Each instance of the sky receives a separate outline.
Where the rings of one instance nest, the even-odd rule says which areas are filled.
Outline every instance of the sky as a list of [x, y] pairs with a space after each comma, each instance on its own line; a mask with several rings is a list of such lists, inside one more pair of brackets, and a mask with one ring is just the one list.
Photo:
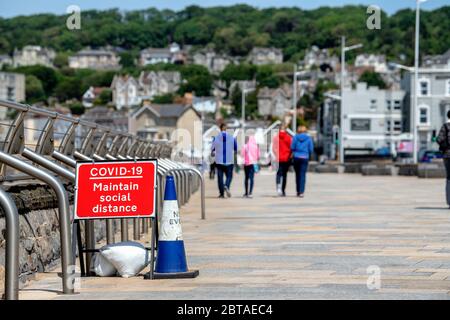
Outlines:
[[[226, 6], [238, 3], [245, 3], [259, 8], [270, 7], [299, 7], [305, 9], [311, 9], [323, 6], [340, 6], [348, 4], [377, 5], [390, 14], [395, 13], [397, 10], [409, 7], [415, 7], [416, 0], [246, 0], [175, 0], [153, 0], [151, 1], [139, 0], [36, 0], [0, 0], [0, 16], [6, 18], [21, 15], [29, 15], [39, 13], [44, 13], [65, 14], [67, 6], [74, 5], [78, 5], [82, 10], [117, 8], [124, 10], [133, 10], [154, 7], [161, 9], [165, 9], [180, 10], [189, 5], [195, 4], [205, 7], [221, 5]], [[430, 0], [422, 4], [423, 9], [429, 10], [446, 5], [450, 5], [450, 0]]]

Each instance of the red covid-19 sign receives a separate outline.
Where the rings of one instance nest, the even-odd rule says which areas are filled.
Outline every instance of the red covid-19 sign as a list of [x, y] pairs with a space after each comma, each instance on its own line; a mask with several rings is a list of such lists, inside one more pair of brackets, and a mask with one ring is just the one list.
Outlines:
[[128, 161], [78, 162], [76, 170], [75, 211], [75, 219], [94, 219], [117, 218], [150, 217], [154, 217], [155, 213], [155, 197], [157, 164], [156, 160], [144, 160]]

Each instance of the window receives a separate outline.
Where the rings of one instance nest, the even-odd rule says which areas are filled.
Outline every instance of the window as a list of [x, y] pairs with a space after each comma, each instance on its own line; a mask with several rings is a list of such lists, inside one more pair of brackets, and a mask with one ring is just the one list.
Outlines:
[[392, 104], [391, 100], [386, 100], [387, 108], [388, 111], [390, 111], [392, 106]]
[[389, 132], [391, 131], [391, 121], [390, 120], [386, 120], [386, 131]]
[[449, 78], [446, 82], [445, 91], [446, 89], [446, 96], [450, 96], [450, 80]]
[[397, 132], [401, 132], [402, 130], [402, 125], [400, 120], [395, 120], [394, 123], [393, 131]]
[[369, 131], [371, 130], [371, 126], [370, 119], [352, 119], [351, 122], [351, 131]]
[[420, 125], [429, 125], [429, 113], [430, 109], [429, 106], [425, 105], [420, 105], [419, 108], [419, 118], [418, 120]]
[[401, 110], [401, 101], [399, 100], [395, 100], [394, 103], [394, 110]]
[[420, 96], [429, 96], [430, 94], [430, 83], [429, 79], [420, 79], [419, 81], [419, 85], [418, 92]]
[[377, 101], [376, 99], [372, 99], [370, 102], [370, 111], [376, 111], [377, 107]]

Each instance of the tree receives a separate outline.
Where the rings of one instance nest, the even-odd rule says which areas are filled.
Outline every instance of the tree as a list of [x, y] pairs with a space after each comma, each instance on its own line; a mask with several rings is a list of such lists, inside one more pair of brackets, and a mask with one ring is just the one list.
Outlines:
[[55, 93], [54, 93], [57, 99], [61, 102], [66, 101], [70, 99], [74, 99], [81, 100], [81, 99], [83, 92], [81, 88], [81, 80], [76, 78], [63, 78], [55, 89]]
[[58, 72], [51, 68], [40, 65], [36, 65], [32, 66], [26, 66], [17, 68], [12, 71], [22, 73], [26, 75], [33, 75], [41, 81], [45, 94], [47, 97], [52, 95], [53, 91], [58, 84], [58, 76], [59, 76]]
[[134, 68], [135, 66], [135, 58], [136, 58], [134, 54], [130, 52], [124, 52], [120, 54], [120, 64], [121, 64], [123, 68]]
[[32, 75], [27, 75], [26, 78], [26, 99], [27, 103], [32, 104], [37, 102], [41, 102], [46, 100], [46, 96], [43, 87], [42, 83], [36, 76]]
[[102, 106], [106, 105], [112, 101], [112, 90], [108, 89], [104, 89], [96, 99], [95, 98], [94, 105], [98, 105]]
[[72, 115], [80, 115], [84, 114], [85, 110], [85, 108], [80, 102], [76, 102], [70, 105], [69, 106], [70, 112], [71, 110]]
[[260, 87], [263, 87], [276, 88], [280, 86], [281, 82], [280, 77], [276, 76], [271, 65], [266, 65], [265, 66], [261, 66], [259, 67], [257, 72], [256, 73], [256, 79]]
[[370, 71], [366, 71], [359, 77], [359, 82], [364, 82], [368, 84], [370, 86], [375, 86], [381, 89], [385, 89], [387, 86], [380, 74], [375, 72]]
[[173, 103], [175, 96], [172, 94], [164, 94], [166, 95], [162, 95], [153, 97], [152, 102], [156, 104], [169, 104]]
[[228, 88], [233, 80], [238, 80], [242, 81], [247, 80], [253, 80], [257, 71], [257, 67], [246, 63], [243, 63], [238, 65], [232, 64], [227, 65], [225, 69], [220, 73], [219, 78], [226, 82]]

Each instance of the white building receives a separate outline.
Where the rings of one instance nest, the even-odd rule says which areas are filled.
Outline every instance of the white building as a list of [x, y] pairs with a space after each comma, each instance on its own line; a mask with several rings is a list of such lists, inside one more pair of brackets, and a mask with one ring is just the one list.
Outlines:
[[49, 67], [53, 67], [53, 60], [55, 59], [56, 55], [55, 51], [51, 49], [45, 48], [38, 46], [26, 46], [21, 50], [15, 50], [13, 56], [13, 66], [15, 67], [37, 65], [43, 65]]
[[68, 60], [70, 68], [77, 69], [84, 69], [107, 70], [113, 70], [120, 69], [120, 59], [114, 51], [103, 49], [94, 50], [90, 49], [80, 50], [76, 55], [70, 56]]
[[162, 63], [169, 64], [167, 63], [180, 64], [184, 64], [186, 59], [185, 54], [177, 43], [172, 43], [169, 47], [165, 48], [149, 48], [145, 49], [140, 52], [139, 64], [142, 66], [151, 65]]
[[373, 67], [375, 72], [380, 73], [384, 73], [388, 72], [388, 67], [386, 61], [385, 55], [365, 54], [361, 54], [356, 57], [355, 62], [355, 67]]
[[138, 80], [140, 93], [144, 98], [151, 99], [155, 97], [155, 96], [159, 96], [174, 93], [180, 88], [181, 82], [181, 76], [180, 72], [170, 71], [156, 71], [147, 72], [143, 71], [140, 75]]
[[113, 103], [116, 107], [119, 110], [123, 108], [130, 108], [141, 104], [142, 100], [139, 94], [139, 83], [134, 77], [130, 76], [120, 76], [116, 75], [113, 79], [111, 86], [112, 93], [113, 99]]
[[275, 64], [282, 64], [283, 62], [283, 55], [282, 50], [281, 50], [277, 48], [270, 48], [257, 47], [253, 48], [248, 57], [248, 59], [251, 63], [256, 65]]
[[419, 69], [418, 96], [418, 103], [416, 111], [417, 118], [414, 124], [414, 115], [413, 111], [414, 101], [413, 91], [414, 83], [414, 72], [406, 72], [402, 81], [402, 88], [407, 92], [407, 96], [405, 100], [405, 125], [408, 131], [414, 133], [414, 126], [417, 126], [418, 134], [418, 144], [419, 156], [421, 150], [433, 149], [437, 150], [438, 146], [434, 139], [437, 135], [443, 123], [447, 122], [447, 113], [450, 109], [450, 54], [446, 61], [436, 59], [434, 64], [425, 62], [426, 67]]
[[366, 83], [357, 83], [356, 88], [346, 87], [344, 90], [344, 105], [343, 142], [345, 154], [358, 153], [371, 153], [379, 151], [382, 148], [388, 148], [392, 154], [395, 154], [401, 139], [401, 134], [404, 132], [402, 114], [405, 95], [405, 91], [399, 90], [380, 89], [377, 87], [368, 87]]
[[8, 55], [0, 55], [0, 71], [3, 67], [3, 66], [7, 65], [11, 65], [11, 66], [13, 65], [13, 61], [11, 57]]
[[0, 99], [6, 100], [10, 100], [16, 102], [21, 102], [25, 101], [25, 75], [16, 73], [4, 72], [0, 72]]

